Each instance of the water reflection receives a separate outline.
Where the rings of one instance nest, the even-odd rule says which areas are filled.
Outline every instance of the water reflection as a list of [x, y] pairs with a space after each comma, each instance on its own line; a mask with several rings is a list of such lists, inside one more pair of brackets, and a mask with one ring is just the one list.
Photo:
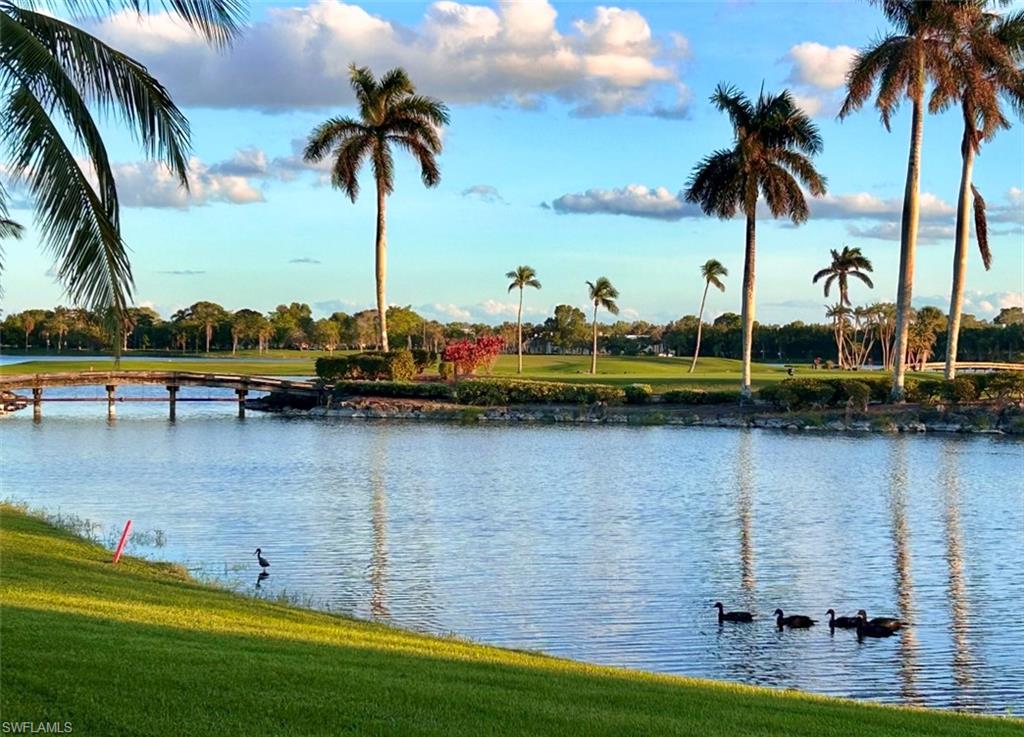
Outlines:
[[890, 496], [889, 503], [897, 598], [899, 610], [898, 618], [908, 624], [899, 633], [901, 695], [907, 703], [919, 705], [922, 698], [916, 687], [917, 671], [917, 638], [915, 627], [914, 587], [911, 569], [911, 558], [907, 520], [907, 495], [910, 482], [907, 465], [907, 439], [904, 435], [893, 439], [891, 454], [890, 482]]
[[[157, 554], [241, 590], [315, 605], [407, 627], [594, 662], [885, 701], [977, 710], [1024, 712], [1024, 623], [1017, 612], [1024, 595], [1024, 490], [1020, 476], [1024, 445], [994, 438], [852, 437], [708, 429], [538, 426], [512, 427], [326, 422], [251, 415], [238, 423], [234, 403], [184, 404], [175, 425], [168, 425], [165, 403], [119, 404], [117, 422], [105, 427], [95, 404], [55, 403], [39, 427], [27, 412], [0, 422], [0, 453], [7, 459], [31, 459], [0, 479], [1, 495], [117, 527], [129, 516], [140, 529], [163, 529], [168, 542]], [[820, 627], [777, 635], [770, 613], [776, 607], [821, 618], [826, 608], [901, 616], [911, 624], [897, 637], [858, 644], [854, 633]], [[755, 613], [753, 624], [718, 626], [712, 602]], [[274, 564], [270, 578], [257, 579], [251, 551], [261, 544]]]
[[950, 629], [953, 646], [952, 668], [953, 676], [963, 696], [958, 700], [962, 708], [971, 702], [969, 696], [974, 678], [972, 670], [973, 664], [969, 637], [970, 623], [970, 610], [965, 581], [960, 515], [961, 499], [961, 482], [957, 465], [957, 449], [947, 442], [940, 459], [941, 479], [945, 497], [944, 504], [946, 559], [948, 570], [947, 594], [950, 607]]

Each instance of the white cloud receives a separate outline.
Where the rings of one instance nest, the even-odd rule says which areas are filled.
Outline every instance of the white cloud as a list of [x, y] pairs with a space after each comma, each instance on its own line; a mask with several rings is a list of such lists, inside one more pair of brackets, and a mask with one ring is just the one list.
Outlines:
[[[557, 11], [546, 1], [500, 0], [495, 8], [447, 1], [434, 2], [416, 27], [405, 27], [340, 0], [319, 0], [303, 8], [269, 8], [263, 19], [253, 24], [230, 51], [221, 53], [210, 48], [167, 12], [147, 16], [141, 22], [136, 14], [127, 11], [110, 16], [96, 27], [97, 34], [130, 54], [138, 56], [170, 88], [179, 104], [276, 110], [333, 106], [352, 102], [346, 70], [353, 61], [380, 72], [398, 64], [410, 70], [421, 91], [454, 103], [509, 104], [524, 108], [537, 107], [550, 98], [569, 104], [577, 115], [595, 115], [633, 111], [651, 113], [678, 108], [682, 86], [676, 63], [688, 53], [688, 41], [677, 32], [664, 40], [655, 39], [645, 18], [637, 11], [597, 6], [590, 18], [577, 20], [566, 34], [556, 28]], [[667, 107], [662, 99], [664, 92], [675, 93], [676, 102]]]
[[[810, 200], [811, 217], [835, 219], [854, 219], [899, 217], [902, 212], [902, 198], [883, 199], [865, 192], [842, 195], [828, 195]], [[919, 197], [921, 220], [945, 220], [955, 214], [955, 208], [932, 193], [922, 192]]]
[[[984, 293], [968, 289], [964, 296], [963, 312], [974, 315], [982, 319], [990, 319], [998, 314], [1001, 309], [1013, 307], [1024, 307], [1024, 292], [1006, 291], [1000, 292]], [[940, 295], [927, 295], [913, 298], [914, 307], [933, 306], [938, 307], [944, 311], [948, 310], [950, 297], [947, 293]]]
[[787, 55], [792, 64], [788, 80], [793, 83], [803, 85], [820, 90], [835, 90], [844, 86], [847, 74], [857, 53], [855, 48], [843, 45], [830, 47], [814, 42], [804, 42], [791, 47]]
[[479, 184], [464, 189], [460, 194], [464, 197], [477, 199], [484, 202], [494, 204], [507, 204], [506, 200], [503, 198], [497, 188], [491, 185]]
[[[847, 230], [851, 236], [863, 238], [897, 241], [901, 240], [901, 226], [899, 222], [885, 222], [865, 227], [858, 226], [853, 224], [847, 226]], [[954, 239], [955, 231], [953, 225], [944, 225], [923, 223], [918, 228], [918, 241], [924, 243], [931, 243], [945, 240], [948, 241]]]
[[177, 177], [162, 163], [151, 161], [112, 164], [112, 168], [121, 204], [126, 207], [175, 208], [182, 209], [218, 202], [237, 204], [250, 204], [264, 201], [263, 192], [251, 184], [247, 177], [213, 172], [210, 167], [194, 156], [190, 161], [188, 178], [189, 189], [182, 187]]
[[557, 212], [563, 214], [606, 214], [625, 215], [665, 220], [678, 220], [684, 217], [701, 215], [699, 208], [695, 205], [685, 202], [682, 192], [673, 193], [664, 187], [650, 188], [644, 185], [632, 184], [622, 188], [608, 189], [590, 189], [582, 193], [563, 195], [552, 201], [550, 206]]

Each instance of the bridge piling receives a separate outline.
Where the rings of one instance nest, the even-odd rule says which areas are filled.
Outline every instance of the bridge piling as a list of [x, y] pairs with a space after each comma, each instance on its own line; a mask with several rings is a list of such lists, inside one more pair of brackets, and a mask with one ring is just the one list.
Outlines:
[[235, 392], [238, 399], [238, 419], [245, 419], [245, 401], [247, 394], [247, 389], [236, 389]]
[[108, 419], [113, 419], [115, 416], [115, 399], [116, 385], [108, 385], [105, 386], [107, 394], [107, 401]]
[[42, 399], [43, 391], [42, 387], [32, 387], [33, 403], [33, 418], [37, 421], [41, 418], [42, 408]]
[[169, 420], [173, 423], [176, 419], [176, 395], [179, 388], [177, 385], [167, 385], [166, 388], [168, 392], [169, 414]]

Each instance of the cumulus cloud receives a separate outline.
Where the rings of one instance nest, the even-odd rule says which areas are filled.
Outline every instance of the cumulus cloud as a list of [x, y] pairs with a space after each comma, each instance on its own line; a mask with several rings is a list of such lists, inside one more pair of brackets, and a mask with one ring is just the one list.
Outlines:
[[253, 186], [247, 177], [212, 172], [210, 167], [194, 156], [190, 161], [188, 178], [189, 189], [182, 187], [176, 176], [163, 163], [152, 161], [113, 164], [112, 168], [122, 205], [128, 207], [171, 208], [181, 209], [218, 202], [237, 204], [249, 204], [265, 201], [262, 191]]
[[[1024, 292], [1006, 291], [1000, 292], [984, 293], [974, 290], [965, 291], [963, 309], [965, 313], [972, 314], [981, 319], [990, 319], [998, 314], [1002, 309], [1014, 307], [1024, 307]], [[926, 295], [914, 298], [913, 303], [915, 307], [933, 306], [938, 307], [944, 311], [948, 310], [950, 297], [947, 293], [942, 295]]]
[[494, 204], [507, 204], [506, 200], [502, 197], [497, 188], [491, 185], [481, 184], [477, 184], [463, 190], [461, 193], [462, 197], [477, 199], [484, 202]]
[[[883, 199], [865, 192], [839, 195], [830, 194], [820, 198], [812, 198], [809, 203], [812, 217], [835, 219], [855, 219], [901, 217], [903, 198]], [[955, 207], [931, 193], [923, 192], [919, 196], [921, 218], [923, 221], [946, 220], [955, 214]]]
[[809, 116], [833, 117], [840, 108], [845, 78], [857, 52], [853, 47], [842, 45], [831, 47], [815, 42], [804, 42], [791, 47], [783, 61], [790, 63], [790, 70], [787, 80], [795, 88], [794, 95], [796, 102]]
[[288, 263], [293, 264], [302, 264], [317, 265], [321, 263], [321, 261], [317, 259], [309, 257], [297, 257], [289, 260]]
[[500, 0], [495, 8], [441, 0], [430, 5], [418, 25], [407, 28], [355, 5], [333, 0], [318, 0], [303, 8], [270, 8], [227, 53], [217, 53], [166, 12], [150, 15], [140, 22], [136, 13], [122, 12], [106, 18], [94, 28], [101, 37], [142, 60], [170, 88], [179, 103], [196, 106], [253, 108], [270, 111], [333, 106], [352, 103], [346, 69], [353, 60], [379, 71], [398, 65], [412, 70], [421, 90], [456, 104], [508, 104], [524, 108], [538, 107], [551, 98], [568, 104], [577, 115], [603, 115], [626, 111], [655, 112], [664, 89], [681, 89], [677, 61], [689, 52], [686, 38], [676, 33], [665, 39], [655, 39], [645, 18], [638, 11], [599, 6], [589, 18], [576, 20], [564, 34], [556, 26], [557, 11], [546, 1]]
[[682, 192], [673, 193], [664, 187], [650, 188], [644, 185], [632, 184], [622, 188], [606, 189], [589, 189], [582, 193], [564, 194], [551, 202], [550, 207], [556, 212], [562, 214], [605, 214], [624, 215], [671, 221], [702, 215], [697, 205], [686, 203]]
[[[851, 224], [846, 228], [850, 235], [855, 237], [884, 240], [899, 241], [901, 237], [901, 226], [899, 222], [886, 222], [864, 227]], [[918, 242], [929, 243], [953, 239], [956, 231], [952, 225], [924, 224], [919, 225], [918, 236]]]

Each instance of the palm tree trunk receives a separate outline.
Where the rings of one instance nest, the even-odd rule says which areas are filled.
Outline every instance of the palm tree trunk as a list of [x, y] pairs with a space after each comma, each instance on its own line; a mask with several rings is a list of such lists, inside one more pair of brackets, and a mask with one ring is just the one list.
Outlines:
[[523, 288], [520, 286], [520, 295], [517, 319], [517, 340], [518, 356], [517, 373], [521, 374], [523, 370], [522, 349], [522, 329], [521, 325], [523, 302]]
[[389, 351], [386, 317], [386, 311], [387, 307], [385, 293], [386, 267], [386, 194], [382, 180], [377, 179], [377, 217], [375, 263], [376, 294], [378, 314], [378, 336], [381, 350], [385, 352]]
[[[911, 318], [912, 293], [919, 219], [919, 195], [920, 161], [923, 131], [924, 107], [924, 83], [918, 86], [913, 100], [911, 140], [901, 227], [901, 245], [897, 299], [893, 381], [890, 394], [891, 401], [904, 401], [904, 384], [907, 362], [908, 335]], [[920, 79], [924, 78], [923, 58], [919, 61], [918, 72]]]
[[961, 322], [966, 273], [968, 262], [969, 218], [971, 206], [970, 191], [975, 150], [967, 129], [964, 134], [962, 171], [957, 208], [954, 261], [953, 266], [953, 281], [949, 314], [945, 372], [945, 379], [950, 380], [955, 379], [959, 336]]
[[205, 327], [205, 352], [208, 354], [210, 351], [210, 344], [212, 332], [212, 324], [207, 323]]
[[233, 332], [232, 339], [232, 356], [236, 355], [238, 343], [238, 334]]
[[698, 318], [698, 323], [695, 349], [691, 364], [688, 373], [693, 373], [697, 364], [699, 354], [702, 332], [702, 318], [709, 286], [711, 282], [706, 280], [705, 287], [702, 298]]
[[742, 400], [748, 400], [752, 397], [751, 372], [752, 335], [753, 331], [755, 302], [755, 260], [756, 238], [755, 213], [752, 209], [746, 216], [746, 236], [744, 270], [743, 276], [742, 319], [742, 367], [741, 396]]
[[597, 318], [598, 306], [595, 300], [594, 310], [593, 327], [592, 354], [591, 373], [596, 375], [597, 361], [598, 333]]

